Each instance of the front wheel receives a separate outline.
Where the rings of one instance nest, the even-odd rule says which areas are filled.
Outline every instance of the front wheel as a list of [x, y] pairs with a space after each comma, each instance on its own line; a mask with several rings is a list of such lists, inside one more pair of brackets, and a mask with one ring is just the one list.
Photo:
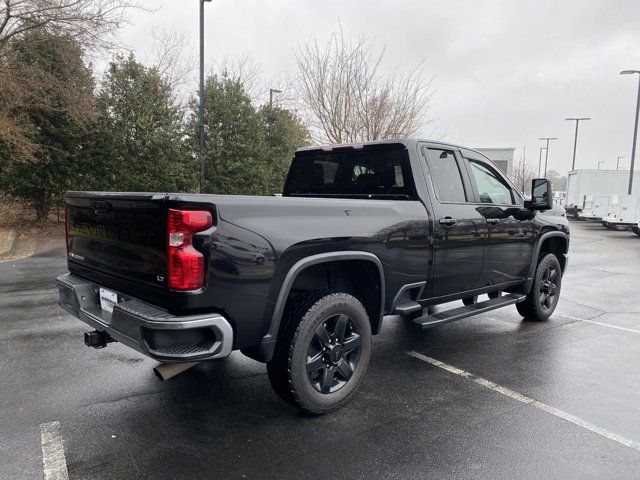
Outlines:
[[544, 321], [550, 317], [556, 308], [559, 298], [561, 287], [562, 274], [560, 264], [557, 257], [553, 254], [549, 253], [542, 258], [538, 263], [535, 274], [533, 285], [525, 300], [515, 305], [518, 311], [527, 320]]
[[345, 293], [331, 293], [327, 291], [313, 291], [302, 294], [289, 302], [284, 314], [273, 358], [267, 365], [269, 380], [276, 393], [287, 402], [309, 413], [318, 414], [326, 413], [341, 407], [351, 400], [364, 376], [368, 365], [371, 351], [371, 325], [364, 306], [354, 297]]

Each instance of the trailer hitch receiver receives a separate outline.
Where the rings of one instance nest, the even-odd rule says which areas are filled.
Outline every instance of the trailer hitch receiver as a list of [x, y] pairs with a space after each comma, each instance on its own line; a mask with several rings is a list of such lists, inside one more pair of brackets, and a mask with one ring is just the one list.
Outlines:
[[108, 333], [95, 330], [96, 331], [88, 332], [84, 332], [84, 342], [86, 346], [96, 348], [102, 348], [106, 347], [108, 343], [116, 342]]

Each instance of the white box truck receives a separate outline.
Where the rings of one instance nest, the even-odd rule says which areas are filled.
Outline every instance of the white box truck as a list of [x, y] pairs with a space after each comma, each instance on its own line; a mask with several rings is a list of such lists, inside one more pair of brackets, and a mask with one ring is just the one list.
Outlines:
[[610, 209], [611, 195], [587, 195], [585, 201], [583, 209], [578, 215], [579, 219], [584, 220], [601, 222], [608, 214]]
[[627, 229], [636, 225], [640, 219], [640, 194], [634, 194], [630, 195], [618, 195], [616, 200], [613, 203], [606, 218], [604, 218], [602, 222], [604, 226], [610, 229]]
[[[572, 171], [568, 173], [568, 181], [566, 205], [567, 213], [577, 219], [579, 214], [583, 209], [588, 195], [609, 195], [626, 193], [628, 189], [629, 175], [629, 171], [604, 170], [586, 169], [582, 169]], [[635, 172], [634, 176], [633, 191], [640, 193], [640, 172]]]

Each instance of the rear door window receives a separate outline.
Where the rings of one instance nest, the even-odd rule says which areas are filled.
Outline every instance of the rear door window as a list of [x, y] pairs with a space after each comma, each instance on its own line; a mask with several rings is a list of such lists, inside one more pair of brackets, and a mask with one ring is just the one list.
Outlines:
[[450, 150], [440, 149], [427, 149], [427, 160], [428, 168], [435, 192], [436, 197], [440, 202], [449, 203], [463, 203], [467, 201], [463, 182], [460, 170], [454, 152]]

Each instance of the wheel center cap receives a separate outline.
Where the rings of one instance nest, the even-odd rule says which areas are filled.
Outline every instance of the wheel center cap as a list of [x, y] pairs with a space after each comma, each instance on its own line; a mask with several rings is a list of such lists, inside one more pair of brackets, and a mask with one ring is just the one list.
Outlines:
[[334, 364], [337, 364], [343, 356], [344, 350], [343, 346], [339, 344], [337, 344], [329, 347], [328, 356], [329, 361]]

